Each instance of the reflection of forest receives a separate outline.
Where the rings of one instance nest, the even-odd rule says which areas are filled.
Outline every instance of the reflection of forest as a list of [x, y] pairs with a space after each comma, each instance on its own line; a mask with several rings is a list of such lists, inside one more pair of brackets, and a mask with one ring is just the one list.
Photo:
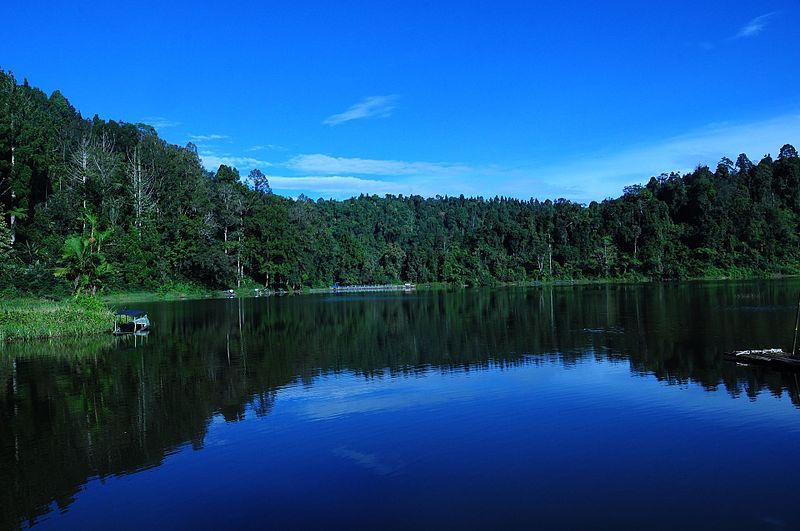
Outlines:
[[629, 363], [633, 372], [675, 383], [694, 381], [711, 390], [722, 384], [733, 395], [755, 396], [763, 388], [777, 394], [787, 391], [795, 405], [800, 403], [795, 375], [735, 366], [722, 360], [721, 353], [730, 349], [786, 343], [793, 319], [792, 295], [797, 283], [766, 282], [762, 283], [567, 287], [421, 293], [411, 296], [306, 297], [166, 303], [150, 307], [155, 333], [145, 340], [99, 338], [70, 343], [29, 343], [7, 346], [0, 357], [0, 483], [0, 527], [11, 527], [49, 511], [54, 501], [60, 508], [69, 504], [87, 478], [125, 473], [160, 464], [166, 455], [185, 443], [200, 448], [212, 414], [221, 413], [228, 421], [242, 418], [248, 405], [260, 416], [268, 414], [280, 388], [294, 383], [313, 384], [314, 377], [325, 372], [348, 371], [368, 377], [423, 371], [445, 371], [548, 362], [568, 364], [590, 357]]

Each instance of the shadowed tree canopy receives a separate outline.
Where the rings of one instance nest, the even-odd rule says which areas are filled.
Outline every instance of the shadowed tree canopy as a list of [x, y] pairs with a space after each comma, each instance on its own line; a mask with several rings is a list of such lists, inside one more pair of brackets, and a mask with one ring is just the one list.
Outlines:
[[237, 169], [226, 165], [220, 165], [216, 173], [216, 180], [218, 183], [233, 184], [239, 182], [240, 177]]

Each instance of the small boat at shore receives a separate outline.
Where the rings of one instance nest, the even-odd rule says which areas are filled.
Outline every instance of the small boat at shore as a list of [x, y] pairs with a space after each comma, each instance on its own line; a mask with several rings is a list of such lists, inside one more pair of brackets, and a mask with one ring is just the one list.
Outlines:
[[124, 309], [122, 310], [117, 310], [115, 314], [114, 325], [114, 335], [122, 335], [129, 334], [142, 335], [148, 333], [150, 328], [150, 322], [146, 312], [140, 310]]

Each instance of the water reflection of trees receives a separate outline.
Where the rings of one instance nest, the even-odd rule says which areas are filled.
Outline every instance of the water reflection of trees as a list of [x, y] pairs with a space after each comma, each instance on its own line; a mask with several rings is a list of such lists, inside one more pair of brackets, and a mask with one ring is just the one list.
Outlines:
[[0, 527], [15, 526], [20, 518], [32, 521], [56, 506], [67, 507], [87, 478], [122, 474], [157, 465], [184, 444], [200, 449], [212, 415], [219, 413], [227, 420], [242, 419], [248, 407], [260, 417], [269, 414], [280, 388], [292, 384], [312, 385], [316, 375], [344, 370], [369, 378], [425, 371], [448, 371], [548, 362], [574, 364], [589, 357], [629, 364], [632, 372], [672, 383], [696, 382], [710, 390], [723, 386], [730, 394], [754, 397], [765, 389], [777, 395], [787, 391], [795, 405], [800, 403], [795, 375], [735, 366], [722, 360], [722, 352], [731, 349], [775, 344], [776, 338], [785, 341], [792, 319], [791, 293], [784, 282], [707, 285], [597, 286], [420, 293], [414, 296], [320, 297], [167, 303], [151, 308], [155, 334], [144, 340], [102, 338], [64, 343], [29, 343], [7, 347], [0, 357], [0, 437], [1, 459]]

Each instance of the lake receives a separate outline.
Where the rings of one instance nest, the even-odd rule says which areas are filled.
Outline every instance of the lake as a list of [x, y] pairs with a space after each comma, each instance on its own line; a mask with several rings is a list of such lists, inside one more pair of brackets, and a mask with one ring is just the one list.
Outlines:
[[722, 360], [724, 350], [791, 345], [800, 280], [535, 287], [402, 293], [302, 296], [135, 304], [149, 312], [154, 329], [148, 338], [110, 337], [5, 345], [0, 354], [0, 528], [335, 528], [660, 528], [799, 529], [800, 517], [795, 487], [800, 476], [800, 386], [794, 374], [741, 366]]

